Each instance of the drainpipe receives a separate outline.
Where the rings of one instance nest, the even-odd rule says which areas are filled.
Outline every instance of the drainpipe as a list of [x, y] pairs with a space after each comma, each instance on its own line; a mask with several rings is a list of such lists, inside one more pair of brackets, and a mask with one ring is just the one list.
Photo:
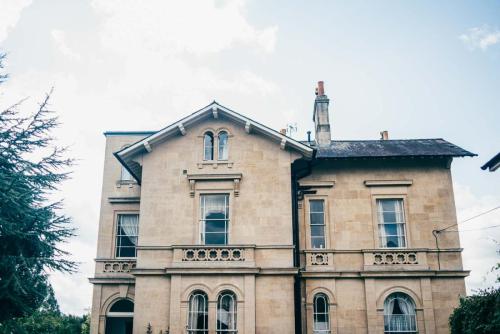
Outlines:
[[[293, 162], [291, 170], [291, 186], [292, 208], [292, 225], [294, 249], [293, 264], [297, 271], [294, 278], [294, 306], [295, 328], [295, 334], [302, 334], [302, 298], [301, 287], [300, 256], [299, 233], [298, 204], [298, 180], [310, 174], [311, 172], [311, 162], [307, 162], [307, 167], [302, 169], [294, 169], [295, 162]], [[305, 173], [299, 175], [300, 171]]]

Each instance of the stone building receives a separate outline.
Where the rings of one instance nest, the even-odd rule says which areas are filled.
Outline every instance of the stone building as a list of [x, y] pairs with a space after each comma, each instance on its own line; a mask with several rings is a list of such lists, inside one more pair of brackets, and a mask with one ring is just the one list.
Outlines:
[[452, 158], [475, 155], [442, 139], [390, 140], [384, 131], [380, 140], [356, 141], [331, 140], [329, 100], [320, 81], [314, 105], [315, 140], [298, 141], [214, 102], [159, 131], [151, 132], [107, 132], [95, 276], [90, 279], [94, 286], [91, 325], [91, 333], [257, 334], [294, 333], [448, 333], [448, 316], [465, 292], [464, 278], [469, 272], [463, 269], [458, 234], [435, 232], [457, 222], [450, 168]]

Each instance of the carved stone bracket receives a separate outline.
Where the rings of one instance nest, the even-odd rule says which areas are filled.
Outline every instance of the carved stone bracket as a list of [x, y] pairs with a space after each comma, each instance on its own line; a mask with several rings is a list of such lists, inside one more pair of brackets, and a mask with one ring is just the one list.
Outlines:
[[233, 188], [235, 197], [239, 196], [240, 190], [240, 184], [242, 177], [242, 173], [237, 174], [188, 174], [187, 177], [189, 182], [190, 192], [190, 196], [193, 198], [196, 190], [196, 182], [205, 181], [213, 182], [214, 181], [233, 181]]

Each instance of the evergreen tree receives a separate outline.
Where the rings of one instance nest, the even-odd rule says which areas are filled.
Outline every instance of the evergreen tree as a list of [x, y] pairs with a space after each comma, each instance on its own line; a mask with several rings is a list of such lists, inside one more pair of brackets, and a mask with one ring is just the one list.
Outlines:
[[[57, 117], [48, 109], [50, 92], [32, 115], [25, 116], [19, 111], [22, 101], [0, 112], [0, 311], [0, 322], [17, 317], [29, 316], [46, 304], [51, 311], [59, 312], [48, 278], [48, 271], [72, 272], [76, 267], [75, 263], [66, 259], [67, 253], [57, 246], [73, 235], [73, 229], [69, 226], [71, 219], [61, 213], [62, 202], [49, 200], [58, 185], [69, 177], [68, 167], [72, 165], [73, 161], [64, 157], [66, 149], [55, 145], [51, 132], [58, 124]], [[7, 75], [0, 73], [0, 84], [7, 79]], [[3, 68], [2, 62], [5, 58], [4, 53], [0, 58], [0, 69]]]

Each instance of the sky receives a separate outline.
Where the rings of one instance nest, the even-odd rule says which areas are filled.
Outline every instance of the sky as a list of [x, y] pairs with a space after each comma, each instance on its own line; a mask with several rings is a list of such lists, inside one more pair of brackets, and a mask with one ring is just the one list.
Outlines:
[[[59, 145], [70, 146], [70, 154], [78, 160], [71, 179], [63, 184], [58, 195], [65, 200], [65, 212], [72, 217], [79, 234], [64, 246], [80, 264], [79, 272], [73, 275], [52, 273], [51, 278], [62, 312], [81, 314], [90, 308], [92, 287], [88, 282], [94, 268], [105, 139], [102, 133], [108, 130], [158, 130], [214, 100], [277, 130], [297, 123], [296, 139], [306, 139], [306, 130], [313, 130], [312, 109], [316, 82], [323, 79], [329, 99], [333, 139], [379, 139], [379, 131], [388, 130], [390, 138], [442, 138], [480, 155], [474, 158], [454, 159], [452, 170], [458, 219], [462, 221], [500, 205], [500, 171], [491, 174], [479, 167], [500, 151], [500, 1], [215, 1], [45, 0], [0, 0], [0, 50], [8, 54], [7, 69], [11, 79], [0, 88], [0, 107], [12, 104], [22, 98], [29, 97], [21, 109], [31, 111], [53, 86], [51, 103], [62, 124], [55, 132]], [[500, 228], [483, 228], [500, 224], [500, 209], [460, 225], [464, 267], [472, 271], [466, 282], [469, 293], [492, 285], [495, 277], [488, 271], [499, 259]]]

